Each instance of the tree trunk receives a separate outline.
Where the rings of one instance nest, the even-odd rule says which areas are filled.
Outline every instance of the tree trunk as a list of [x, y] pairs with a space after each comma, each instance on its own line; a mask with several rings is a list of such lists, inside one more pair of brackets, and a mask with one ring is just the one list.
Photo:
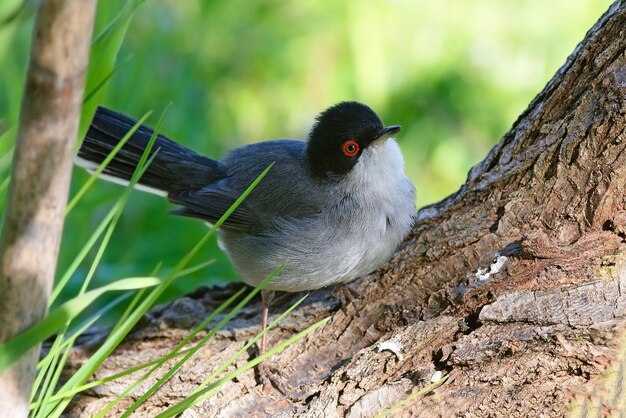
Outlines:
[[[44, 316], [54, 276], [62, 230], [73, 159], [73, 150], [78, 127], [95, 9], [95, 0], [43, 0], [38, 9], [33, 35], [33, 40], [10, 183], [0, 244], [0, 342], [4, 342]], [[0, 415], [14, 417], [27, 416], [31, 388], [39, 352], [38, 348], [32, 350], [11, 367], [0, 375]]]
[[[420, 211], [417, 225], [395, 258], [378, 272], [349, 285], [354, 298], [346, 300], [326, 288], [315, 292], [269, 336], [275, 344], [327, 315], [333, 318], [326, 326], [272, 358], [271, 364], [282, 369], [285, 394], [275, 390], [264, 396], [254, 373], [249, 372], [223, 387], [221, 394], [194, 408], [199, 416], [371, 416], [430, 383], [434, 375], [449, 378], [427, 397], [416, 397], [395, 413], [404, 416], [562, 416], [578, 403], [604, 403], [605, 412], [621, 397], [608, 386], [606, 394], [598, 389], [600, 377], [617, 353], [615, 335], [624, 322], [626, 302], [626, 88], [626, 3], [618, 0], [591, 30], [562, 67], [487, 157], [470, 171], [466, 184], [452, 196]], [[131, 336], [97, 374], [99, 378], [165, 354], [186, 334], [183, 328], [209, 311], [234, 290], [230, 288], [199, 291], [152, 313], [149, 324]], [[151, 416], [180, 400], [258, 331], [257, 305], [244, 311], [138, 411], [140, 416]], [[104, 385], [75, 401], [72, 411], [77, 414], [97, 411], [134, 380]], [[273, 308], [274, 315], [296, 299], [288, 294], [282, 306]], [[144, 392], [137, 390], [130, 395], [134, 400]], [[87, 353], [76, 352], [76, 363]], [[121, 402], [118, 412], [132, 401]]]

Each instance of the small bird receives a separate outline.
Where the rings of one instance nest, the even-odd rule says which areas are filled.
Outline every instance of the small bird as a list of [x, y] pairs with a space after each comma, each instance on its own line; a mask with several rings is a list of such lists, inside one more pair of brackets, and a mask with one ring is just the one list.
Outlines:
[[[401, 130], [399, 126], [384, 127], [376, 113], [367, 106], [356, 102], [341, 102], [320, 113], [308, 135], [308, 141], [286, 139], [261, 142], [234, 149], [220, 161], [197, 154], [159, 134], [150, 153], [156, 155], [136, 187], [165, 197], [180, 207], [172, 213], [215, 223], [245, 190], [269, 165], [274, 164], [265, 177], [223, 224], [218, 232], [219, 243], [247, 284], [255, 286], [282, 264], [283, 268], [262, 290], [262, 330], [267, 326], [269, 304], [275, 291], [295, 292], [315, 289], [352, 280], [370, 273], [389, 260], [412, 227], [416, 213], [414, 186], [404, 173], [402, 152], [393, 137]], [[119, 113], [99, 107], [78, 153], [77, 164], [93, 172], [137, 121]], [[151, 128], [142, 124], [104, 170], [101, 177], [110, 181], [128, 183], [153, 133]], [[265, 353], [265, 335], [258, 349]]]

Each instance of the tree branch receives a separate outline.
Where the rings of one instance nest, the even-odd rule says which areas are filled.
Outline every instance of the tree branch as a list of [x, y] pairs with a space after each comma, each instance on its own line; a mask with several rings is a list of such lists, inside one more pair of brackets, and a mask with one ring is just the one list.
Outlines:
[[[46, 312], [50, 290], [53, 282], [62, 230], [73, 159], [73, 150], [78, 127], [95, 10], [96, 0], [43, 0], [39, 6], [35, 22], [30, 60], [23, 101], [2, 233], [0, 240], [0, 293], [2, 300], [0, 307], [0, 343], [7, 340], [41, 318]], [[31, 388], [40, 349], [34, 349], [0, 376], [0, 406], [3, 415], [14, 417], [27, 416]]]

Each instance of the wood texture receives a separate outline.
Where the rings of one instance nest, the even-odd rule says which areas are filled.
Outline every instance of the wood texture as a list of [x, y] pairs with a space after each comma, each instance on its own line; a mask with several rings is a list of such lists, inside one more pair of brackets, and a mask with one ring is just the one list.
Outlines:
[[[418, 223], [397, 256], [379, 272], [350, 284], [350, 292], [317, 291], [269, 337], [273, 344], [329, 315], [333, 319], [322, 329], [277, 355], [270, 363], [281, 370], [285, 393], [275, 390], [263, 396], [256, 374], [251, 372], [226, 385], [220, 393], [184, 416], [304, 416], [353, 417], [372, 416], [428, 384], [436, 371], [450, 378], [430, 396], [415, 399], [394, 415], [401, 416], [563, 416], [580, 398], [592, 399], [594, 384], [616, 353], [616, 337], [624, 322], [626, 266], [626, 2], [615, 2], [483, 162], [473, 167], [462, 189], [440, 203], [421, 210]], [[186, 328], [234, 290], [230, 289], [205, 289], [153, 312], [146, 325], [131, 336], [97, 373], [97, 379], [162, 355], [184, 336]], [[242, 313], [139, 410], [136, 416], [150, 416], [177, 402], [258, 331], [258, 306], [252, 306]], [[76, 416], [97, 411], [128, 385], [130, 380], [104, 385], [77, 399], [70, 411]], [[119, 405], [118, 413], [146, 390], [141, 386]], [[288, 294], [274, 314], [296, 299]], [[75, 353], [77, 363], [90, 352], [86, 349]], [[253, 353], [238, 361], [242, 365]]]
[[[14, 157], [0, 246], [0, 341], [5, 341], [45, 315], [56, 266], [59, 246], [62, 231], [73, 158], [73, 152], [78, 126], [95, 9], [95, 0], [43, 0], [38, 8]], [[4, 416], [18, 417], [27, 416], [29, 399], [39, 349], [33, 349], [9, 369], [0, 375], [0, 409]]]

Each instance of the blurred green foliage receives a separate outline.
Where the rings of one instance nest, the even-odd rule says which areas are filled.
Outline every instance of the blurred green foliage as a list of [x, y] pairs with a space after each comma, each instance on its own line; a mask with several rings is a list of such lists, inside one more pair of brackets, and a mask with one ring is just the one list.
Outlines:
[[[608, 7], [610, 0], [478, 0], [463, 2], [458, 0], [314, 1], [207, 1], [149, 0], [139, 7], [127, 33], [118, 61], [128, 60], [111, 79], [101, 104], [136, 117], [154, 109], [153, 125], [169, 101], [173, 102], [161, 132], [199, 152], [219, 159], [231, 148], [270, 138], [304, 138], [317, 112], [340, 100], [357, 100], [371, 105], [387, 124], [401, 124], [404, 128], [398, 138], [404, 151], [407, 173], [417, 186], [419, 206], [432, 203], [455, 191], [463, 182], [470, 167], [482, 159], [555, 72], [591, 26]], [[201, 222], [166, 215], [171, 205], [157, 197], [136, 192], [126, 208], [95, 285], [127, 275], [147, 274], [160, 260], [170, 267], [206, 232]], [[5, 179], [14, 130], [8, 130], [17, 124], [32, 25], [32, 2], [28, 0], [24, 13], [0, 27], [0, 136], [0, 156], [0, 171]], [[67, 219], [60, 266], [66, 266], [122, 189], [101, 181]], [[235, 279], [236, 275], [213, 241], [202, 259], [217, 258], [213, 266], [177, 285], [170, 295], [193, 289], [200, 284]], [[97, 25], [99, 33], [123, 7], [124, 0], [99, 1]], [[20, 0], [3, 0], [0, 4], [0, 22], [19, 7]], [[84, 172], [76, 169], [72, 192], [87, 178]]]

